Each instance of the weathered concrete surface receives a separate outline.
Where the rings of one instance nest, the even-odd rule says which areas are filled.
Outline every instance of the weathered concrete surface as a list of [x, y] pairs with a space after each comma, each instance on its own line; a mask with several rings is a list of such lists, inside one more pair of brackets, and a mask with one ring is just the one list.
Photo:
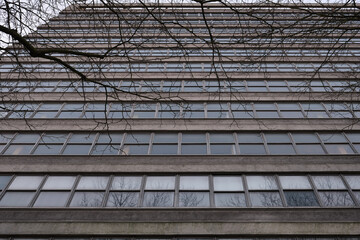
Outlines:
[[131, 172], [136, 173], [152, 172], [173, 173], [189, 172], [194, 173], [198, 172], [223, 173], [272, 172], [288, 172], [292, 173], [313, 172], [341, 172], [343, 173], [360, 171], [360, 156], [354, 155], [332, 155], [306, 156], [283, 156], [285, 155], [244, 156], [186, 155], [180, 155], [166, 156], [162, 155], [134, 156], [63, 156], [59, 155], [39, 156], [30, 155], [26, 156], [0, 156], [0, 172], [20, 172], [29, 173], [58, 172], [56, 173], [75, 172], [120, 173], [127, 173]]
[[220, 235], [224, 234], [281, 235], [295, 234], [304, 235], [339, 235], [360, 234], [360, 209], [356, 208], [342, 209], [337, 208], [325, 209], [314, 208], [302, 209], [297, 208], [291, 209], [274, 208], [276, 209], [179, 209], [170, 210], [166, 209], [105, 209], [101, 210], [89, 209], [0, 209], [0, 233], [10, 235], [23, 234], [50, 235], [76, 235], [95, 234], [118, 235], [172, 235], [176, 234], [187, 235]]
[[355, 235], [360, 234], [360, 223], [94, 223], [55, 223], [44, 222], [40, 223], [0, 223], [0, 233], [4, 235], [34, 235], [38, 236], [47, 235], [65, 235], [90, 235], [103, 234], [107, 236], [116, 235], [144, 235], [148, 236], [187, 235], [227, 235], [225, 236], [251, 234], [252, 236], [261, 235], [274, 235], [278, 236], [285, 235], [288, 237], [292, 235], [312, 236], [331, 235]]

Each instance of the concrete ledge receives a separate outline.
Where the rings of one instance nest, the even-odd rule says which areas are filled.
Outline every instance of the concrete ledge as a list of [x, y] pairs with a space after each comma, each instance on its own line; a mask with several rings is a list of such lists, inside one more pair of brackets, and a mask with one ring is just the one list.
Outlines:
[[358, 222], [360, 225], [360, 208], [356, 207], [350, 208], [319, 208], [315, 207], [299, 208], [284, 208], [279, 208], [0, 208], [0, 217], [2, 223], [40, 223], [44, 222], [53, 223], [80, 223], [84, 222], [113, 223], [212, 223], [279, 223], [349, 223]]
[[312, 155], [293, 155], [289, 156], [279, 155], [250, 156], [208, 155], [179, 155], [167, 156], [163, 155], [115, 156], [63, 156], [59, 155], [39, 156], [30, 155], [22, 156], [0, 156], [0, 157], [0, 172], [7, 173], [11, 172], [26, 173], [72, 173], [76, 172], [85, 173], [154, 173], [195, 173], [199, 172], [204, 173], [227, 173], [272, 172], [279, 173], [283, 172], [287, 173], [332, 172], [340, 172], [345, 173], [360, 172], [360, 155], [318, 155], [315, 157]]
[[0, 233], [6, 235], [29, 235], [44, 236], [55, 235], [64, 236], [70, 235], [74, 236], [79, 235], [104, 235], [108, 236], [115, 235], [140, 235], [153, 236], [190, 235], [195, 236], [210, 235], [225, 235], [229, 237], [229, 235], [252, 235], [250, 236], [265, 235], [268, 237], [271, 235], [279, 236], [284, 235], [288, 237], [292, 235], [312, 236], [335, 235], [355, 235], [360, 234], [360, 223], [355, 222], [353, 223], [57, 223], [39, 222], [37, 223], [0, 223]]

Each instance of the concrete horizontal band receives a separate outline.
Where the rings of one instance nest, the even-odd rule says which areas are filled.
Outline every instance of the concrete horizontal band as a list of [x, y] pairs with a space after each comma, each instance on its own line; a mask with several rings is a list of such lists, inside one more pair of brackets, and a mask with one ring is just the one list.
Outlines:
[[35, 131], [127, 131], [185, 131], [274, 131], [329, 131], [360, 130], [359, 119], [293, 119], [281, 119], [277, 118], [271, 119], [155, 119], [150, 119], [25, 119], [7, 119], [1, 120], [0, 131]]
[[293, 156], [275, 155], [253, 156], [224, 156], [207, 155], [199, 156], [183, 155], [165, 156], [163, 155], [141, 156], [60, 156], [62, 155], [41, 156], [28, 155], [26, 156], [0, 156], [0, 172], [5, 173], [92, 173], [112, 173], [117, 174], [140, 173], [166, 173], [170, 174], [185, 173], [282, 173], [309, 173], [313, 172], [320, 173], [338, 172], [345, 173], [356, 173], [360, 172], [360, 156], [350, 155], [323, 155]]
[[360, 209], [311, 209], [224, 209], [220, 210], [208, 209], [203, 210], [195, 209], [176, 210], [160, 209], [107, 209], [103, 210], [87, 209], [0, 209], [0, 233], [6, 235], [22, 234], [51, 235], [63, 235], [67, 234], [78, 235], [90, 234], [123, 235], [172, 235], [176, 234], [185, 235], [261, 235], [341, 235], [360, 234]]
[[40, 236], [45, 235], [47, 236], [52, 235], [65, 236], [70, 235], [74, 236], [79, 235], [83, 238], [83, 235], [105, 235], [108, 237], [112, 235], [119, 235], [160, 236], [185, 235], [200, 236], [204, 235], [209, 236], [225, 235], [229, 237], [229, 235], [251, 235], [252, 237], [265, 235], [268, 237], [272, 235], [279, 237], [283, 235], [287, 237], [300, 235], [305, 236], [351, 235], [355, 235], [360, 234], [360, 223], [356, 222], [350, 223], [99, 223], [95, 222], [77, 223], [68, 223], [30, 222], [28, 223], [0, 223], [0, 232], [4, 235], [33, 235]]

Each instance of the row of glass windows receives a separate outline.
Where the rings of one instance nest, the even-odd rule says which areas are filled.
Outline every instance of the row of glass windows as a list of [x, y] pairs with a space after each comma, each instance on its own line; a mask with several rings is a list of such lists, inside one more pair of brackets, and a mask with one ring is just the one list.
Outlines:
[[[272, 19], [277, 18], [282, 19], [286, 18], [291, 19], [297, 18], [302, 19], [310, 19], [319, 20], [316, 14], [318, 9], [320, 14], [325, 10], [329, 10], [322, 7], [317, 8], [314, 6], [311, 13], [303, 12], [285, 11], [282, 9], [279, 11], [272, 9], [271, 10], [264, 8], [255, 8], [247, 9], [243, 7], [232, 6], [234, 10], [230, 10], [229, 7], [212, 7], [213, 12], [209, 12], [206, 10], [204, 14], [199, 7], [198, 12], [192, 11], [188, 11], [188, 9], [183, 9], [179, 12], [177, 9], [171, 8], [170, 12], [165, 12], [163, 6], [161, 8], [151, 13], [157, 17], [166, 17], [180, 19], [184, 18], [186, 19], [195, 17], [198, 18], [203, 19], [203, 13], [207, 19], [214, 18], [222, 19], [227, 18], [233, 18], [237, 19], [242, 18], [249, 18], [251, 17], [255, 19], [261, 18], [262, 19]], [[116, 19], [117, 15], [105, 9], [95, 9], [91, 8], [91, 11], [85, 11], [86, 7], [83, 12], [79, 11], [75, 12], [64, 12], [59, 14], [58, 18], [79, 18], [90, 17], [103, 19], [107, 19], [111, 18]], [[134, 17], [135, 19], [139, 18], [150, 17], [152, 16], [142, 8], [136, 9], [135, 7], [131, 9], [123, 9], [121, 16], [128, 18]], [[350, 8], [345, 9], [337, 9], [340, 11], [333, 12], [331, 16], [353, 16], [354, 12], [352, 12]], [[221, 8], [221, 11], [216, 11]]]
[[20, 103], [12, 105], [10, 104], [0, 104], [0, 117], [5, 118], [74, 118], [97, 119], [150, 118], [168, 118], [172, 119], [177, 118], [235, 118], [239, 119], [260, 118], [350, 118], [360, 118], [360, 103], [355, 102], [343, 103], [330, 102], [326, 103], [314, 102], [264, 102], [260, 103], [242, 102], [209, 102], [205, 103], [199, 102], [181, 102], [177, 103], [173, 102], [149, 103], [112, 103], [98, 102], [96, 103]]
[[4, 81], [0, 83], [0, 92], [80, 92], [105, 92], [105, 85], [108, 92], [114, 91], [135, 92], [360, 92], [360, 85], [357, 81], [335, 80], [311, 80], [307, 81], [285, 80], [232, 80], [234, 81], [224, 80], [213, 81], [205, 80], [191, 80], [161, 81], [130, 81], [125, 80], [121, 81], [99, 81], [99, 83], [72, 81], [9, 81]]
[[[110, 16], [102, 19], [92, 18], [88, 18], [92, 15], [88, 15], [87, 18], [68, 18], [60, 20], [54, 19], [51, 20], [49, 25], [45, 25], [38, 28], [54, 27], [54, 25], [60, 25], [63, 27], [70, 25], [74, 25], [79, 26], [79, 24], [84, 25], [88, 24], [92, 26], [98, 27], [106, 25], [108, 27], [118, 27], [120, 23], [124, 27], [135, 24], [135, 26], [140, 25], [159, 25], [159, 21], [146, 18], [136, 18], [135, 15], [131, 16], [119, 16], [119, 19], [110, 17]], [[218, 25], [228, 27], [243, 26], [257, 24], [255, 25], [264, 24], [277, 24], [278, 26], [299, 25], [328, 24], [326, 25], [337, 24], [339, 22], [332, 22], [328, 20], [307, 18], [302, 20], [291, 18], [293, 19], [276, 18], [276, 14], [273, 18], [263, 18], [257, 20], [253, 18], [232, 18], [228, 19], [210, 18], [206, 19], [206, 23], [211, 27], [214, 25]], [[194, 25], [200, 25], [204, 26], [205, 22], [203, 18], [192, 18], [188, 17], [185, 19], [163, 18], [159, 20], [170, 28], [175, 27], [180, 24], [185, 27], [192, 27]], [[353, 20], [347, 20], [343, 25], [359, 24], [359, 21]]]
[[[315, 72], [356, 72], [360, 70], [360, 65], [356, 63], [287, 63], [246, 64], [242, 63], [224, 63], [213, 65], [210, 63], [147, 63], [130, 64], [112, 63], [95, 64], [81, 63], [70, 64], [79, 71], [94, 72], [211, 72], [263, 72]], [[25, 63], [20, 65], [16, 64], [0, 64], [0, 72], [16, 72], [20, 71], [29, 72], [68, 72], [69, 70], [58, 64], [43, 63], [41, 64], [37, 63], [35, 64]]]
[[[199, 57], [207, 56], [212, 57], [214, 53], [217, 56], [231, 56], [246, 57], [269, 56], [267, 57], [276, 56], [332, 56], [360, 56], [360, 49], [235, 49], [225, 49], [217, 48], [215, 53], [212, 49], [196, 49], [192, 48], [180, 49], [149, 49], [143, 48], [139, 49], [113, 50], [108, 53], [109, 49], [98, 48], [94, 49], [88, 48], [90, 49], [78, 49], [82, 52], [102, 54], [106, 53], [110, 56], [131, 56], [148, 57], [146, 56], [167, 57], [198, 56]], [[108, 39], [99, 38], [91, 39], [86, 39], [82, 38], [76, 39], [72, 38], [60, 39], [52, 38], [48, 40], [43, 38], [44, 39], [33, 39], [34, 42], [41, 43], [45, 43], [49, 41], [54, 42], [61, 42], [85, 44], [93, 42], [99, 43], [109, 41], [114, 41], [114, 38]], [[144, 43], [153, 42], [160, 43], [167, 42], [167, 39], [156, 38], [152, 39], [141, 39], [133, 38], [129, 40], [138, 42], [143, 41]], [[10, 56], [14, 55], [19, 56], [30, 56], [25, 50], [19, 50], [13, 51], [9, 50], [5, 56]], [[65, 54], [57, 53], [52, 54], [52, 56], [65, 56]], [[186, 39], [176, 39], [182, 43], [186, 43]], [[247, 42], [251, 41], [251, 39], [243, 41]], [[276, 41], [275, 37], [274, 41]]]
[[[288, 34], [304, 34], [304, 29], [309, 33], [336, 34], [356, 34], [358, 30], [352, 23], [348, 24], [337, 25], [333, 27], [330, 26], [326, 28], [319, 28], [318, 25], [310, 25], [304, 26], [298, 25], [288, 28], [278, 25], [271, 27], [265, 24], [257, 28], [248, 24], [244, 25], [240, 28], [237, 25], [232, 28], [210, 28], [211, 32], [215, 34], [222, 34], [226, 33], [233, 34], [262, 34], [266, 33], [277, 34], [283, 33]], [[137, 26], [135, 28], [128, 25], [120, 30], [122, 34], [158, 34], [162, 33], [173, 34], [209, 34], [209, 29], [205, 26], [201, 27], [181, 28], [174, 28], [170, 27], [165, 30], [159, 26], [147, 27], [143, 25]], [[89, 34], [94, 33], [98, 34], [119, 33], [119, 28], [91, 28], [83, 26], [82, 28], [67, 28], [55, 29], [53, 28], [39, 29], [35, 32], [39, 34], [55, 34], [84, 33]]]
[[36, 133], [2, 133], [0, 141], [0, 146], [1, 154], [6, 155], [55, 155], [59, 154], [68, 155], [142, 155], [150, 154], [155, 155], [174, 155], [178, 154], [189, 155], [204, 155], [209, 154], [232, 155], [236, 154], [249, 155], [291, 155], [298, 154], [302, 155], [313, 154], [360, 154], [360, 133], [354, 132], [345, 133], [337, 132], [261, 132], [239, 132], [233, 133], [229, 132], [225, 133], [207, 132], [190, 133], [186, 132], [179, 133], [145, 132], [108, 132], [102, 133], [90, 132], [76, 133], [62, 132], [54, 133], [50, 132], [42, 133]]
[[360, 175], [318, 175], [314, 174], [308, 175], [248, 175], [174, 175], [170, 176], [136, 175], [84, 176], [76, 175], [60, 176], [48, 175], [44, 176], [8, 175], [0, 175], [0, 207], [352, 207], [359, 206], [360, 196]]

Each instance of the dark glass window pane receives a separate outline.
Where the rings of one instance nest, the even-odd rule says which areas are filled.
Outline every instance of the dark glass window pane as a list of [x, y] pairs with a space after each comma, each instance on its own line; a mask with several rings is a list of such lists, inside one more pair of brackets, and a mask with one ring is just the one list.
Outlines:
[[60, 151], [62, 147], [62, 145], [58, 145], [40, 144], [40, 146], [39, 144], [33, 154], [36, 155], [52, 155], [59, 154]]
[[273, 207], [282, 206], [282, 204], [279, 193], [275, 192], [251, 192], [250, 195], [252, 206], [257, 207]]
[[319, 140], [315, 134], [311, 133], [292, 133], [292, 136], [295, 142], [298, 143], [319, 143]]
[[0, 176], [0, 191], [4, 189], [7, 185], [11, 178], [11, 176]]
[[241, 193], [216, 193], [215, 196], [215, 205], [218, 207], [246, 207], [245, 194]]
[[163, 144], [159, 145], [157, 144], [153, 144], [151, 154], [177, 154], [177, 150], [178, 148], [177, 144], [175, 145], [171, 145]]
[[240, 152], [240, 154], [262, 155], [267, 153], [266, 152], [265, 148], [263, 144], [239, 144]]
[[106, 206], [109, 207], [133, 207], [137, 206], [139, 195], [139, 193], [135, 192], [110, 192], [108, 201]]
[[123, 149], [121, 151], [122, 154], [127, 155], [133, 155], [148, 154], [148, 150], [149, 146], [147, 145], [124, 145]]
[[182, 142], [185, 143], [206, 143], [206, 138], [205, 134], [201, 133], [183, 133], [182, 136]]
[[153, 143], [177, 143], [178, 141], [178, 134], [176, 133], [156, 133], [154, 137]]
[[290, 144], [268, 144], [268, 149], [269, 147], [270, 154], [278, 154], [282, 155], [283, 154], [295, 154], [295, 151], [292, 145]]
[[184, 143], [181, 147], [181, 154], [203, 154], [203, 155], [207, 154], [207, 146], [204, 144], [188, 144], [184, 145]]
[[34, 196], [35, 194], [35, 192], [7, 192], [1, 200], [0, 202], [0, 206], [15, 207], [24, 207], [28, 206], [28, 205]]
[[69, 140], [69, 143], [92, 143], [94, 139], [95, 135], [96, 134], [85, 134], [76, 133], [72, 134], [72, 135]]
[[36, 207], [64, 207], [68, 198], [70, 194], [70, 192], [41, 192], [34, 205]]
[[95, 146], [91, 154], [94, 155], [118, 155], [120, 149], [120, 145], [112, 145], [102, 144], [100, 145], [95, 145]]
[[38, 134], [29, 134], [23, 133], [25, 134], [20, 134], [16, 135], [15, 139], [11, 142], [14, 143], [34, 143], [39, 139], [40, 135]]
[[313, 192], [311, 191], [284, 191], [285, 196], [288, 206], [317, 206], [319, 205]]
[[179, 195], [179, 206], [182, 207], [207, 207], [210, 205], [209, 198], [209, 193], [201, 192], [180, 192]]
[[239, 143], [263, 143], [263, 141], [261, 135], [258, 133], [239, 133], [238, 135], [238, 139]]
[[291, 142], [288, 135], [285, 133], [266, 133], [265, 136], [268, 143], [289, 143]]
[[233, 135], [231, 134], [220, 133], [216, 134], [217, 133], [213, 133], [211, 134], [210, 135], [210, 142], [215, 143], [233, 143], [234, 141]]
[[346, 144], [325, 144], [327, 150], [329, 154], [352, 154], [355, 152], [351, 149], [350, 145]]
[[126, 143], [148, 143], [150, 138], [150, 134], [148, 133], [128, 133], [126, 137]]
[[296, 145], [297, 150], [299, 154], [325, 154], [325, 153], [321, 145], [319, 144], [303, 144], [299, 145]]
[[68, 144], [65, 149], [63, 153], [65, 155], [87, 155], [89, 152], [91, 145], [87, 145], [73, 144]]
[[173, 205], [174, 193], [172, 192], [145, 192], [143, 205], [146, 207], [172, 207]]
[[30, 154], [30, 152], [34, 145], [33, 144], [31, 145], [13, 145], [9, 146], [7, 150], [3, 153], [6, 155], [19, 155]]
[[211, 152], [211, 154], [236, 154], [235, 147], [235, 145], [231, 144], [211, 144], [210, 148]]
[[325, 206], [354, 206], [354, 203], [351, 198], [348, 192], [342, 191], [320, 191], [319, 193], [321, 200]]
[[101, 207], [102, 202], [104, 195], [104, 193], [102, 192], [76, 192], [71, 202], [70, 206], [73, 207]]
[[104, 134], [100, 134], [98, 138], [97, 143], [106, 143], [110, 144], [111, 143], [121, 143], [123, 134], [119, 133], [102, 133]]

